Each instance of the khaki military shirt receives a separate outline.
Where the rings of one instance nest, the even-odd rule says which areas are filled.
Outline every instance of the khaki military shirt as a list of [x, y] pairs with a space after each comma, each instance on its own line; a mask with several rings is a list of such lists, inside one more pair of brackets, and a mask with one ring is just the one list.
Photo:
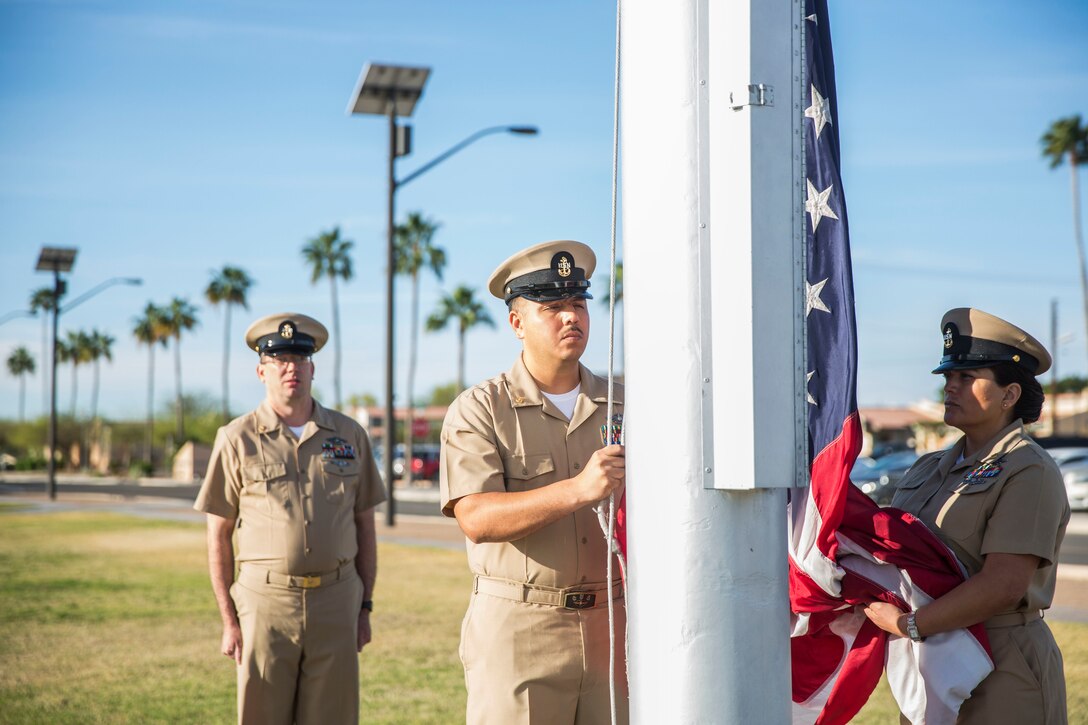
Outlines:
[[962, 438], [948, 450], [925, 455], [910, 469], [897, 488], [891, 505], [914, 514], [928, 526], [951, 548], [971, 576], [981, 571], [985, 555], [993, 553], [1035, 555], [1041, 560], [1024, 598], [1014, 611], [1029, 611], [1048, 608], [1053, 600], [1058, 554], [1070, 516], [1070, 510], [1061, 474], [1050, 455], [1027, 436], [1021, 423], [1017, 421], [999, 433], [986, 447], [957, 463], [966, 442]]
[[[514, 492], [532, 490], [578, 475], [595, 451], [603, 447], [601, 429], [607, 418], [607, 382], [580, 365], [580, 392], [570, 421], [542, 394], [520, 358], [509, 372], [462, 392], [449, 409], [443, 423], [440, 474], [442, 512], [453, 517], [453, 503], [465, 495], [488, 492]], [[558, 588], [606, 581], [606, 543], [597, 516], [589, 505], [519, 540], [502, 543], [467, 543], [469, 564], [475, 574]], [[622, 415], [622, 386], [616, 385], [613, 403], [615, 415]]]
[[313, 412], [298, 440], [266, 401], [256, 410], [240, 417], [218, 430], [207, 473], [193, 508], [228, 519], [237, 519], [237, 562], [255, 564], [283, 574], [302, 576], [328, 572], [355, 558], [357, 551], [355, 515], [384, 501], [384, 493], [367, 434], [355, 420], [315, 403]]

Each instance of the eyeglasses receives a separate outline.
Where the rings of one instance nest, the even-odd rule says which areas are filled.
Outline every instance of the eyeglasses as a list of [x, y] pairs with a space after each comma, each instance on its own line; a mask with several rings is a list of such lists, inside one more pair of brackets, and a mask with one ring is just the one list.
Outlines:
[[262, 364], [273, 364], [280, 370], [284, 370], [290, 365], [298, 366], [311, 361], [311, 356], [294, 354], [280, 354], [276, 355], [270, 355], [261, 360]]

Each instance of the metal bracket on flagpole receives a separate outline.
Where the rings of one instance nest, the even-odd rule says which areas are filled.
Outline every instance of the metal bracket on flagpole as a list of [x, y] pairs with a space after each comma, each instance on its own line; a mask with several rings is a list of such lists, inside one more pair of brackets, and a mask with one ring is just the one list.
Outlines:
[[734, 110], [739, 110], [746, 106], [774, 106], [774, 87], [760, 82], [759, 84], [748, 84], [729, 91], [729, 107]]

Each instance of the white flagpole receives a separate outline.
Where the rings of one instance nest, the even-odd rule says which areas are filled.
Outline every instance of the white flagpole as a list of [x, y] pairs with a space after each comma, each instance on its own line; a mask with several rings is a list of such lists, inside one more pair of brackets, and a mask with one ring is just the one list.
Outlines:
[[625, 418], [628, 464], [629, 647], [632, 723], [787, 723], [791, 717], [786, 532], [786, 488], [795, 485], [804, 455], [804, 357], [801, 296], [800, 0], [646, 0], [624, 4], [621, 99], [626, 387]]

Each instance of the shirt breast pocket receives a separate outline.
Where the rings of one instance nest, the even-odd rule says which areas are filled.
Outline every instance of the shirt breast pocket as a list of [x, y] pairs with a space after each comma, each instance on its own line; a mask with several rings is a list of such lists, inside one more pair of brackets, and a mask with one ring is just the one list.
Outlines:
[[555, 467], [552, 457], [548, 454], [511, 454], [503, 457], [504, 472], [507, 483], [507, 489], [511, 491], [529, 490], [541, 487], [556, 480], [548, 474], [554, 473]]
[[334, 459], [325, 462], [323, 469], [322, 486], [325, 498], [330, 504], [341, 505], [347, 500], [354, 501], [354, 493], [357, 486], [361, 468], [360, 462], [355, 459], [348, 460]]
[[953, 491], [953, 495], [946, 504], [938, 524], [944, 533], [951, 538], [960, 541], [966, 541], [981, 534], [991, 498], [988, 494], [1001, 479], [996, 477], [976, 482], [961, 482]]
[[243, 499], [248, 497], [255, 506], [270, 514], [275, 510], [285, 510], [289, 505], [288, 483], [285, 463], [267, 463], [251, 464], [243, 466], [243, 488], [241, 492]]

